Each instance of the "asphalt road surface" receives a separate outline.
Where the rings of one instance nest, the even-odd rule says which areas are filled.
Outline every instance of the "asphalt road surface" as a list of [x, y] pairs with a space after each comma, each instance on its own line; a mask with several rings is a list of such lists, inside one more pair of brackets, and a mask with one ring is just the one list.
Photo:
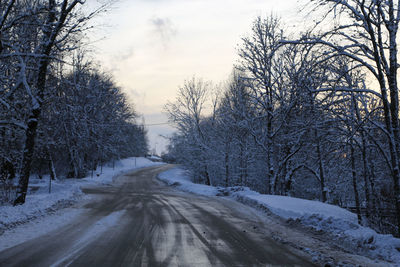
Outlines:
[[85, 210], [84, 214], [66, 226], [40, 237], [0, 252], [0, 266], [152, 266], [301, 266], [314, 266], [309, 261], [297, 255], [289, 248], [275, 242], [272, 238], [258, 235], [258, 228], [263, 227], [254, 215], [255, 211], [237, 202], [227, 199], [215, 197], [203, 197], [181, 192], [165, 185], [155, 178], [158, 173], [168, 168], [166, 165], [144, 169], [118, 177], [114, 186], [105, 186], [85, 189], [85, 193], [93, 195], [93, 199], [80, 208]]

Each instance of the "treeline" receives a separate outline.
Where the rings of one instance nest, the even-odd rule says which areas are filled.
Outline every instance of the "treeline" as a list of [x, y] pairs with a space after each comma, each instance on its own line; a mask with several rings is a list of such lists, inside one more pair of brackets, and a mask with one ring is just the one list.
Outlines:
[[[146, 132], [144, 127], [136, 124], [137, 115], [120, 88], [115, 83], [110, 75], [102, 71], [92, 62], [84, 51], [82, 42], [85, 38], [85, 31], [91, 27], [89, 20], [105, 10], [109, 4], [102, 5], [89, 13], [81, 8], [85, 2], [76, 0], [42, 0], [36, 1], [10, 0], [0, 2], [0, 193], [0, 202], [24, 203], [30, 175], [35, 174], [40, 176], [47, 173], [54, 179], [58, 176], [71, 177], [83, 177], [96, 168], [106, 162], [124, 157], [144, 155], [147, 150]], [[17, 192], [13, 191], [14, 183], [18, 183]]]
[[[242, 40], [238, 50], [240, 60], [226, 85], [219, 86], [194, 78], [186, 81], [179, 91], [175, 102], [169, 103], [165, 107], [170, 119], [177, 127], [178, 133], [171, 138], [167, 159], [182, 164], [191, 171], [197, 182], [217, 186], [246, 186], [263, 193], [314, 199], [352, 209], [356, 212], [360, 223], [370, 226], [383, 233], [391, 233], [400, 237], [399, 183], [400, 137], [399, 133], [397, 71], [398, 66], [395, 34], [399, 20], [391, 2], [377, 1], [315, 1], [329, 9], [313, 29], [296, 37], [288, 37], [280, 20], [273, 16], [264, 19], [259, 17], [254, 21], [250, 34]], [[340, 24], [337, 17], [344, 21], [349, 24]]]

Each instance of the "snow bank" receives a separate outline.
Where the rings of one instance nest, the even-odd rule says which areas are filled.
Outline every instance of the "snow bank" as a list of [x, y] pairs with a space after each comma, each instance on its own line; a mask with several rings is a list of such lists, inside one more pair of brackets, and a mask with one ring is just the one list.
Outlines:
[[373, 229], [359, 225], [356, 214], [350, 212], [337, 206], [326, 204], [321, 202], [283, 196], [266, 195], [260, 194], [245, 187], [232, 187], [228, 188], [214, 187], [197, 184], [192, 182], [188, 172], [179, 168], [174, 168], [160, 174], [159, 178], [168, 184], [176, 187], [184, 191], [209, 196], [228, 196], [248, 205], [270, 211], [272, 213], [292, 222], [299, 223], [317, 230], [330, 233], [342, 247], [374, 259], [389, 261], [396, 264], [394, 266], [400, 266], [400, 239], [395, 238], [391, 235], [384, 235], [376, 233]]
[[187, 171], [180, 168], [174, 168], [169, 170], [168, 170], [159, 174], [158, 178], [163, 181], [167, 183], [168, 185], [176, 187], [183, 191], [207, 196], [216, 196], [219, 192], [217, 188], [200, 184], [194, 184], [191, 180], [190, 174]]
[[343, 219], [357, 224], [357, 215], [337, 206], [331, 205], [317, 201], [308, 200], [275, 195], [265, 195], [252, 191], [248, 188], [245, 187], [241, 190], [235, 190], [236, 192], [232, 191], [232, 188], [230, 194], [237, 197], [247, 198], [248, 200], [252, 200], [259, 205], [264, 205], [272, 212], [277, 215], [286, 219], [294, 219], [313, 214], [318, 214], [324, 217], [330, 217]]
[[10, 205], [6, 206], [0, 206], [0, 234], [5, 230], [39, 217], [52, 213], [59, 209], [70, 206], [79, 199], [82, 199], [83, 195], [81, 188], [83, 186], [99, 184], [108, 184], [112, 183], [113, 179], [121, 174], [135, 169], [162, 164], [163, 163], [155, 163], [145, 158], [128, 158], [115, 162], [114, 167], [110, 166], [103, 167], [101, 174], [99, 169], [94, 172], [93, 179], [90, 174], [88, 177], [81, 179], [60, 179], [52, 181], [51, 190], [51, 194], [48, 193], [49, 187], [49, 176], [45, 176], [42, 180], [35, 177], [31, 177], [29, 185], [30, 191], [26, 198], [26, 204], [14, 207]]
[[83, 209], [79, 209], [67, 208], [54, 213], [54, 216], [44, 216], [39, 219], [28, 222], [30, 223], [25, 223], [16, 227], [6, 231], [0, 235], [0, 252], [11, 247], [18, 245], [27, 241], [33, 239], [57, 229], [65, 226], [70, 223], [71, 220], [83, 214], [86, 211]]
[[[72, 181], [54, 181], [52, 185], [54, 192], [50, 194], [39, 189], [37, 192], [27, 195], [25, 204], [17, 206], [0, 206], [0, 232], [3, 230], [36, 218], [52, 212], [60, 208], [68, 206], [80, 198], [81, 191], [78, 185]], [[44, 183], [48, 184], [48, 182], [40, 183], [37, 181], [33, 180], [36, 186], [44, 188]]]
[[395, 238], [391, 235], [385, 235], [376, 233], [373, 229], [359, 225], [356, 214], [350, 212], [340, 207], [320, 202], [283, 196], [264, 195], [250, 190], [249, 188], [242, 188], [242, 191], [235, 188], [228, 188], [228, 194], [239, 201], [252, 206], [265, 208], [277, 215], [288, 220], [310, 227], [318, 231], [326, 232], [333, 235], [342, 247], [374, 259], [389, 261], [395, 263], [399, 264], [395, 266], [400, 266], [400, 239]]
[[376, 259], [388, 261], [395, 263], [394, 266], [400, 266], [400, 238], [395, 238], [391, 235], [378, 234], [373, 229], [359, 225], [358, 223], [354, 223], [342, 218], [338, 218], [322, 216], [319, 214], [312, 214], [300, 217], [295, 221], [304, 225], [309, 226], [317, 230], [331, 233], [342, 247], [358, 252], [359, 254], [367, 256], [373, 259]]

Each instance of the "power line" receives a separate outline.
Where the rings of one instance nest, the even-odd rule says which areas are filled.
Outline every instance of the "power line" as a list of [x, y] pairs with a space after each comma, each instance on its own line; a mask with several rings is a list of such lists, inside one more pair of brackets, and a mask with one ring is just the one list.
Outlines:
[[135, 126], [142, 127], [140, 126], [147, 127], [165, 125], [171, 125], [171, 123], [167, 122], [158, 123], [150, 124], [138, 124], [134, 123], [124, 124], [106, 123], [87, 122], [79, 121], [71, 121], [69, 122], [65, 122], [63, 123], [74, 124], [86, 125], [95, 126], [105, 126], [124, 127], [130, 127]]
[[170, 125], [170, 123], [166, 122], [162, 123], [158, 123], [150, 124], [141, 124], [146, 127], [147, 126], [153, 126], [166, 125]]

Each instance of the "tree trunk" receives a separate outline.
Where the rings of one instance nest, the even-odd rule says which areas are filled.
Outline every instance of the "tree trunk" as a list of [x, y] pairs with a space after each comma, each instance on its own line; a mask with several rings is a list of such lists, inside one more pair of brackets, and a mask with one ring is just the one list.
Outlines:
[[393, 129], [394, 136], [393, 137], [395, 142], [394, 145], [396, 162], [394, 166], [394, 173], [393, 178], [395, 199], [395, 203], [397, 218], [397, 233], [400, 237], [400, 175], [399, 171], [400, 161], [400, 136], [399, 113], [399, 104], [398, 85], [397, 81], [398, 69], [398, 60], [397, 37], [398, 27], [399, 21], [395, 17], [398, 11], [394, 9], [394, 5], [392, 2], [389, 6], [390, 25], [389, 36], [390, 49], [389, 60], [390, 64], [389, 69], [388, 81], [390, 92], [390, 105]]
[[205, 171], [206, 185], [211, 186], [211, 182], [210, 177], [208, 171], [207, 165], [205, 165]]
[[272, 159], [273, 151], [272, 128], [272, 116], [269, 114], [272, 113], [272, 109], [268, 109], [269, 112], [267, 118], [268, 118], [267, 127], [267, 133], [268, 137], [267, 144], [267, 156], [268, 180], [269, 188], [269, 192], [267, 193], [275, 194], [275, 185], [274, 174], [273, 157]]
[[[371, 205], [370, 200], [370, 195], [368, 179], [368, 168], [367, 149], [367, 145], [366, 138], [364, 133], [364, 129], [362, 126], [360, 130], [361, 144], [361, 153], [363, 165], [363, 174], [364, 186], [366, 205], [366, 213], [365, 215], [367, 219], [369, 218]], [[362, 119], [360, 112], [360, 109], [358, 105], [357, 99], [356, 99], [354, 94], [352, 94], [352, 102], [354, 109], [357, 121], [361, 123]], [[349, 84], [352, 84], [351, 79], [349, 79]], [[353, 128], [355, 128], [354, 125]]]
[[325, 184], [325, 176], [323, 160], [321, 151], [321, 147], [319, 138], [317, 135], [317, 131], [315, 131], [315, 135], [317, 139], [317, 151], [319, 170], [319, 174], [321, 193], [321, 198], [322, 202], [326, 202], [327, 200], [327, 192]]
[[365, 137], [363, 133], [361, 133], [362, 143], [362, 151], [363, 171], [364, 187], [366, 202], [366, 214], [365, 214], [367, 219], [370, 217], [371, 201], [369, 186], [368, 179], [368, 167], [366, 147], [366, 142]]
[[225, 152], [225, 160], [224, 158], [225, 162], [225, 186], [228, 187], [229, 185], [229, 158], [228, 147], [228, 143], [226, 143]]
[[[398, 126], [398, 114], [393, 115], [393, 112], [397, 110], [398, 113], [398, 108], [394, 107], [394, 105], [398, 105], [398, 100], [393, 102], [394, 103], [389, 103], [388, 99], [387, 90], [385, 87], [385, 83], [382, 73], [382, 78], [380, 75], [380, 82], [384, 115], [385, 120], [386, 128], [388, 132], [388, 142], [389, 148], [390, 158], [392, 169], [392, 177], [394, 196], [395, 207], [396, 211], [397, 227], [397, 236], [400, 236], [400, 191], [399, 182], [400, 178], [399, 167], [399, 158], [400, 152], [398, 149], [400, 139], [399, 135]], [[395, 97], [392, 92], [393, 90], [391, 87], [391, 97]], [[397, 91], [397, 86], [395, 88]], [[397, 130], [394, 129], [397, 127]]]
[[360, 205], [359, 194], [357, 186], [357, 176], [355, 166], [355, 161], [354, 148], [352, 142], [350, 145], [350, 151], [351, 165], [352, 179], [354, 195], [358, 222], [360, 225], [362, 222]]
[[51, 153], [48, 147], [47, 149], [48, 159], [48, 163], [50, 174], [50, 176], [51, 180], [55, 180], [57, 176], [56, 177], [56, 173], [54, 165], [53, 159], [51, 155]]
[[244, 184], [244, 158], [243, 160], [244, 154], [244, 149], [243, 140], [241, 140], [240, 144], [239, 161], [239, 177], [240, 181], [239, 182], [242, 187]]
[[26, 138], [25, 143], [22, 163], [21, 172], [19, 179], [19, 183], [17, 189], [17, 193], [16, 198], [13, 205], [20, 205], [25, 203], [26, 196], [28, 188], [30, 173], [31, 169], [31, 165], [33, 158], [34, 149], [35, 145], [35, 141], [37, 130], [38, 121], [40, 116], [41, 111], [41, 107], [39, 106], [33, 108], [29, 117], [28, 122], [26, 133]]
[[267, 129], [268, 139], [269, 161], [269, 173], [271, 178], [274, 178], [274, 176], [277, 176], [277, 172], [274, 168], [274, 164], [276, 163], [274, 155], [274, 146], [273, 133], [274, 127], [273, 123], [274, 115], [273, 117], [274, 111], [274, 104], [273, 87], [271, 83], [272, 77], [272, 62], [268, 62], [270, 63], [268, 74], [268, 76], [269, 76], [265, 84], [267, 89], [268, 100], [267, 117]]

